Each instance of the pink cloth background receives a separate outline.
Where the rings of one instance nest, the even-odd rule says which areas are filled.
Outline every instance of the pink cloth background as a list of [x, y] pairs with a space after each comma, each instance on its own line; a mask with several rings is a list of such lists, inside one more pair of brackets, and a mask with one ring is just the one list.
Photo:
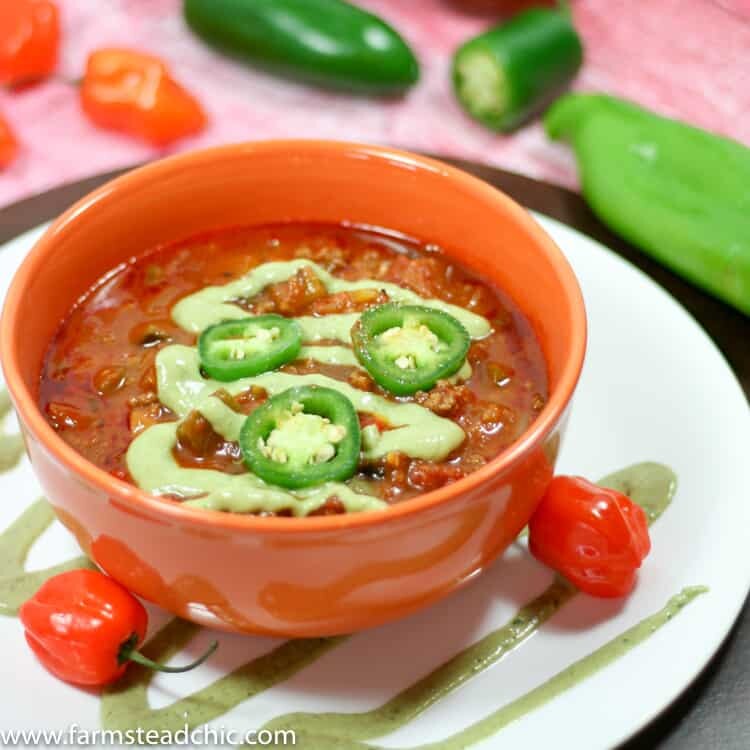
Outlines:
[[[575, 163], [565, 147], [549, 143], [537, 123], [509, 137], [492, 134], [466, 118], [454, 101], [448, 75], [451, 54], [459, 43], [489, 25], [492, 16], [462, 12], [460, 0], [359, 0], [360, 4], [392, 22], [415, 47], [422, 64], [422, 81], [404, 99], [387, 101], [329, 93], [276, 78], [219, 56], [192, 35], [181, 18], [181, 0], [58, 0], [63, 20], [63, 43], [58, 78], [18, 93], [0, 92], [0, 109], [24, 145], [18, 160], [0, 174], [0, 205], [88, 175], [162, 156], [177, 151], [226, 142], [281, 137], [310, 137], [370, 141], [478, 160], [563, 185], [576, 186]], [[649, 107], [750, 144], [750, 0], [572, 0], [575, 21], [586, 46], [586, 63], [576, 83], [577, 89], [607, 91], [634, 99]], [[106, 44], [130, 46], [158, 54], [169, 62], [175, 76], [201, 99], [211, 119], [208, 129], [197, 138], [186, 140], [164, 152], [95, 128], [81, 113], [73, 81], [81, 76], [87, 53]]]

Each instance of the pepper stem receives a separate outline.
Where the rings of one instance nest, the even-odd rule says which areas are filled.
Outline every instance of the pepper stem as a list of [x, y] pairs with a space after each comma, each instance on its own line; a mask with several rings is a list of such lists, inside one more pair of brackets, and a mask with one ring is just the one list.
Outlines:
[[198, 658], [194, 661], [184, 666], [170, 666], [158, 663], [145, 656], [133, 648], [135, 644], [134, 640], [137, 636], [129, 638], [122, 646], [118, 655], [118, 662], [121, 664], [127, 661], [131, 661], [153, 670], [166, 673], [181, 673], [189, 671], [197, 667], [207, 660], [218, 648], [218, 641], [213, 641], [205, 652]]
[[570, 18], [572, 15], [570, 4], [570, 0], [557, 0], [557, 5], [559, 12], [566, 16]]

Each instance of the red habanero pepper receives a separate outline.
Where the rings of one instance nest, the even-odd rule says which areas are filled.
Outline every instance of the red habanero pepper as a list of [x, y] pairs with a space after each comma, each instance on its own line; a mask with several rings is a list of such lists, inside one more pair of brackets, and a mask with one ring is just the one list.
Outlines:
[[184, 672], [201, 664], [218, 647], [215, 641], [197, 661], [182, 667], [169, 667], [151, 661], [136, 650], [143, 642], [147, 625], [147, 614], [142, 604], [122, 586], [104, 574], [84, 569], [65, 572], [47, 580], [32, 598], [20, 607], [19, 616], [25, 629], [26, 640], [42, 664], [58, 678], [78, 685], [101, 686], [112, 682], [122, 675], [131, 661], [163, 672]]
[[18, 149], [18, 143], [10, 127], [4, 119], [0, 116], [0, 169], [6, 167], [15, 159]]
[[163, 146], [204, 129], [207, 120], [201, 105], [191, 94], [172, 78], [165, 63], [157, 57], [126, 49], [108, 48], [95, 51], [89, 56], [80, 92], [82, 107], [87, 116], [98, 126], [141, 138], [157, 146]]
[[558, 476], [553, 479], [529, 524], [529, 548], [533, 555], [542, 562], [560, 573], [583, 592], [599, 597], [617, 597], [627, 595], [635, 586], [635, 573], [651, 548], [646, 513], [621, 492], [600, 487], [580, 477]]
[[1, 0], [0, 5], [0, 85], [16, 85], [46, 77], [53, 72], [56, 66], [60, 36], [59, 14], [56, 5], [48, 0]]

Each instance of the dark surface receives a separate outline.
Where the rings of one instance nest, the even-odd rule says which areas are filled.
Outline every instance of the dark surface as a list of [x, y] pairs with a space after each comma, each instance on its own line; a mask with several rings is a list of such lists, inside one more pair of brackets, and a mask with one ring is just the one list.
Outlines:
[[[750, 610], [746, 605], [730, 636], [702, 674], [668, 710], [621, 748], [625, 750], [656, 748], [663, 750], [748, 750], [750, 745]], [[750, 397], [750, 319], [683, 281], [612, 234], [594, 217], [580, 196], [570, 191], [492, 168], [454, 161], [457, 165], [499, 187], [527, 207], [562, 221], [610, 247], [668, 289], [701, 324], [721, 349], [739, 379], [746, 394]], [[56, 216], [85, 194], [120, 172], [115, 172], [61, 187], [0, 210], [0, 244]], [[566, 738], [561, 747], [575, 747], [575, 738]]]

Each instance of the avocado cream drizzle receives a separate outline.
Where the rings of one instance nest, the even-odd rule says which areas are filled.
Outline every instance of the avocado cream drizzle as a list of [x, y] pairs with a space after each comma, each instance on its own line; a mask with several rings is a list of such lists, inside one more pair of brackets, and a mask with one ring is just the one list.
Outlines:
[[[235, 395], [254, 385], [262, 387], [272, 395], [294, 386], [315, 384], [333, 388], [349, 398], [358, 411], [376, 414], [397, 428], [380, 433], [371, 430], [363, 453], [366, 460], [374, 461], [394, 451], [430, 461], [442, 461], [465, 440], [464, 432], [455, 422], [438, 417], [417, 403], [397, 403], [352, 387], [346, 383], [320, 374], [299, 375], [272, 371], [226, 384], [202, 377], [197, 349], [183, 346], [170, 346], [160, 351], [156, 361], [158, 399], [183, 419], [191, 410], [198, 410], [226, 440], [236, 441], [244, 418], [210, 395], [222, 388]], [[178, 426], [173, 424], [151, 426], [131, 443], [126, 458], [129, 471], [136, 485], [152, 494], [178, 496], [195, 508], [238, 513], [290, 510], [297, 516], [305, 516], [322, 506], [334, 494], [348, 512], [363, 512], [388, 508], [381, 499], [354, 490], [342, 483], [331, 483], [296, 493], [266, 484], [252, 474], [232, 475], [218, 471], [182, 468], [172, 454]], [[320, 279], [329, 293], [381, 288], [395, 301], [420, 304], [447, 312], [460, 321], [474, 339], [489, 335], [492, 326], [484, 317], [438, 299], [426, 299], [395, 284], [368, 279], [353, 282], [335, 277], [311, 261], [302, 259], [285, 262], [269, 262], [256, 267], [241, 278], [225, 285], [207, 287], [178, 301], [172, 309], [172, 317], [183, 329], [196, 333], [217, 322], [248, 316], [234, 301], [251, 298], [270, 284], [286, 281], [302, 268], [310, 268]], [[352, 349], [342, 346], [314, 346], [323, 339], [350, 343], [350, 330], [359, 317], [359, 313], [296, 317], [306, 344], [299, 356], [324, 363], [360, 367]], [[451, 380], [464, 380], [471, 376], [471, 366], [466, 362]]]
[[[134, 663], [118, 682], [106, 689], [102, 697], [100, 716], [103, 729], [126, 729], [160, 730], [170, 729], [174, 732], [187, 725], [191, 730], [221, 716], [246, 700], [288, 679], [336, 646], [344, 639], [340, 637], [289, 640], [272, 650], [244, 664], [202, 689], [159, 709], [151, 709], [148, 704], [147, 690], [155, 672]], [[198, 625], [174, 618], [169, 622], [140, 650], [146, 656], [163, 662], [181, 650], [202, 630]]]
[[[196, 348], [173, 344], [161, 350], [156, 357], [157, 388], [160, 401], [183, 419], [192, 409], [203, 408], [207, 401], [224, 403], [210, 395], [222, 388], [234, 396], [254, 386], [263, 387], [271, 396], [294, 386], [318, 385], [336, 389], [350, 400], [357, 411], [379, 415], [397, 429], [386, 430], [364, 456], [369, 459], [379, 458], [394, 450], [402, 450], [417, 458], [440, 460], [461, 444], [465, 436], [460, 427], [451, 420], [437, 416], [432, 411], [414, 403], [398, 403], [369, 392], [357, 389], [346, 383], [321, 374], [299, 375], [276, 371], [224, 383], [201, 376], [199, 355]], [[236, 420], [229, 418], [225, 411], [233, 411], [227, 407], [223, 411], [214, 403], [204, 415], [220, 431], [226, 429], [225, 439], [236, 439], [244, 419], [242, 414]]]
[[[376, 709], [366, 712], [351, 714], [294, 714], [278, 717], [267, 724], [266, 729], [294, 729], [305, 748], [325, 750], [337, 747], [336, 742], [347, 748], [364, 747], [360, 741], [389, 734], [404, 725], [477, 674], [495, 663], [526, 640], [566, 603], [577, 594], [577, 589], [557, 575], [552, 584], [538, 596], [523, 606], [509, 622], [453, 657]], [[624, 493], [646, 510], [650, 524], [658, 519], [670, 504], [676, 490], [676, 477], [668, 467], [655, 463], [641, 463], [604, 477], [599, 483]], [[530, 693], [505, 708], [506, 724], [531, 710], [523, 701]], [[444, 748], [439, 743], [431, 747], [445, 750], [468, 746], [449, 738]], [[487, 735], [473, 739], [471, 744], [494, 732], [490, 731]], [[558, 694], [552, 692], [542, 703]], [[515, 706], [518, 711], [515, 715], [511, 706]]]
[[[65, 570], [91, 566], [87, 558], [79, 557], [43, 570], [25, 573], [25, 562], [29, 551], [36, 540], [49, 526], [55, 518], [53, 511], [45, 499], [39, 499], [27, 508], [0, 536], [0, 615], [14, 616], [22, 603], [32, 596], [45, 580]], [[6, 473], [16, 466], [25, 452], [21, 436], [17, 433], [9, 434], [0, 429], [0, 473]], [[0, 420], [4, 420], [11, 410], [11, 404], [7, 391], [0, 391]]]
[[[276, 718], [265, 726], [269, 729], [293, 728], [305, 748], [368, 747], [360, 741], [391, 733], [517, 647], [577, 593], [572, 586], [558, 577], [546, 590], [523, 607], [511, 621], [458, 654], [375, 710], [356, 714], [292, 714]], [[249, 698], [286, 680], [346, 639], [322, 639], [291, 640], [241, 666], [205, 688], [158, 710], [148, 707], [147, 691], [154, 674], [134, 664], [121, 681], [104, 693], [100, 712], [104, 729], [182, 729], [186, 723], [191, 729], [217, 718]], [[467, 747], [491, 735], [607, 666], [651, 635], [705, 588], [692, 586], [671, 599], [663, 609], [541, 685], [468, 728], [440, 742], [423, 746], [440, 750], [452, 750]], [[0, 581], [0, 612], [11, 615], [46, 579], [62, 571], [91, 565], [86, 558], [77, 558], [39, 572], [24, 573], [24, 565], [29, 549], [55, 517], [46, 501], [37, 500], [0, 537], [0, 569], [7, 572]], [[676, 484], [674, 475], [667, 467], [645, 462], [604, 478], [600, 484], [624, 491], [645, 508], [651, 521], [656, 520], [670, 503]], [[164, 661], [181, 650], [201, 631], [197, 625], [173, 619], [150, 640], [142, 651], [151, 658]]]
[[[294, 729], [297, 733], [297, 745], [312, 750], [373, 747], [363, 741], [385, 735], [401, 727], [523, 643], [578, 592], [558, 576], [546, 590], [522, 607], [509, 622], [465, 649], [373, 711], [357, 713], [297, 713], [278, 717], [264, 725], [266, 729]], [[147, 690], [155, 673], [133, 664], [122, 679], [103, 693], [101, 705], [101, 720], [103, 729], [181, 730], [186, 724], [190, 730], [218, 718], [246, 700], [286, 680], [347, 639], [339, 638], [290, 640], [233, 670], [208, 686], [157, 710], [148, 706]], [[459, 750], [486, 739], [612, 663], [653, 634], [707, 588], [698, 586], [683, 589], [660, 610], [542, 684], [461, 731], [441, 741], [421, 746], [418, 750]], [[52, 509], [43, 498], [33, 503], [0, 536], [0, 613], [12, 616], [46, 579], [66, 570], [93, 566], [84, 556], [40, 571], [25, 572], [25, 563], [29, 550], [55, 518]], [[605, 477], [600, 484], [625, 492], [645, 509], [652, 523], [668, 508], [677, 484], [672, 470], [656, 463], [642, 463]], [[196, 625], [174, 618], [152, 637], [141, 651], [154, 660], [168, 660], [191, 642], [202, 629]], [[4, 454], [8, 440], [18, 436], [0, 435], [0, 455]], [[1, 473], [17, 464], [21, 453], [14, 460], [2, 464]], [[0, 409], [7, 403], [0, 395]]]
[[[23, 455], [25, 451], [22, 439], [20, 434], [6, 434], [5, 430], [0, 427], [0, 474], [15, 467]], [[0, 421], [4, 421], [10, 412], [12, 407], [8, 392], [3, 390], [0, 393]]]
[[[585, 657], [575, 662], [540, 685], [466, 728], [442, 740], [417, 746], [409, 750], [463, 750], [492, 736], [513, 722], [522, 718], [603, 669], [641, 643], [669, 621], [695, 598], [709, 589], [702, 586], [687, 587], [671, 598], [662, 609], [641, 621]], [[369, 714], [294, 714], [274, 720], [265, 725], [264, 729], [273, 730], [286, 729], [295, 731], [297, 747], [302, 747], [306, 750], [330, 750], [341, 747], [350, 750], [378, 747], [369, 743], [360, 742], [358, 737], [381, 736], [394, 730], [404, 722], [395, 725], [387, 718], [382, 722], [366, 722], [373, 712]]]
[[[278, 717], [267, 724], [266, 729], [295, 729], [304, 748], [363, 747], [362, 741], [391, 733], [509, 653], [526, 640], [577, 593], [572, 586], [558, 577], [545, 591], [522, 607], [510, 621], [459, 653], [375, 710], [359, 713], [292, 714]], [[153, 711], [148, 706], [145, 693], [154, 674], [138, 670], [104, 694], [102, 706], [102, 723], [105, 728], [152, 728], [167, 729], [194, 728], [219, 716], [246, 698], [278, 682], [273, 676], [281, 673], [285, 680], [344, 638], [288, 641], [268, 654], [254, 659], [201, 691], [166, 707]], [[693, 586], [672, 598], [665, 608], [533, 690], [458, 734], [428, 747], [444, 750], [466, 747], [492, 734], [590, 676], [626, 653], [664, 624], [686, 604], [705, 589]], [[675, 475], [666, 466], [644, 462], [604, 478], [602, 484], [625, 492], [646, 509], [651, 521], [656, 520], [670, 503], [676, 487]], [[169, 658], [187, 644], [198, 630], [196, 626], [173, 620], [148, 643], [146, 653], [153, 659]]]
[[[226, 383], [205, 378], [201, 375], [199, 355], [194, 347], [172, 345], [161, 350], [156, 359], [157, 388], [160, 401], [182, 419], [196, 408], [226, 440], [236, 441], [245, 418], [211, 395], [221, 388], [235, 395], [255, 385], [263, 388], [272, 395], [298, 385], [319, 385], [336, 389], [351, 401], [357, 411], [377, 414], [396, 427], [378, 434], [365, 448], [364, 455], [367, 460], [377, 460], [392, 451], [402, 451], [413, 457], [429, 460], [442, 460], [463, 442], [464, 432], [453, 421], [438, 416], [418, 404], [393, 402], [378, 395], [354, 388], [348, 384], [321, 374], [299, 375], [281, 372], [271, 372]], [[295, 515], [304, 516], [321, 506], [331, 495], [336, 495], [349, 513], [384, 509], [388, 505], [376, 497], [356, 492], [343, 483], [332, 483], [294, 492], [268, 485], [251, 473], [232, 475], [214, 470], [182, 468], [171, 453], [176, 441], [177, 422], [151, 426], [132, 441], [127, 453], [128, 468], [137, 486], [153, 494], [167, 494], [187, 499], [188, 505], [205, 509], [244, 513], [260, 511], [277, 511], [290, 508]], [[347, 356], [340, 351], [344, 347], [330, 347], [337, 350], [331, 355], [342, 362]], [[317, 355], [317, 350], [326, 347], [311, 347], [307, 354]]]
[[94, 568], [87, 557], [81, 556], [42, 570], [25, 572], [25, 562], [30, 548], [55, 519], [53, 510], [45, 499], [40, 498], [27, 508], [0, 536], [0, 615], [15, 615], [22, 603], [32, 596], [45, 581], [58, 574], [69, 570], [89, 567]]
[[[328, 482], [322, 485], [292, 492], [267, 484], [250, 472], [233, 476], [217, 470], [182, 468], [173, 457], [172, 448], [176, 440], [177, 423], [166, 423], [152, 426], [132, 443], [127, 455], [129, 469], [134, 480], [143, 489], [153, 494], [167, 494], [188, 499], [183, 503], [188, 506], [211, 510], [245, 513], [257, 511], [279, 511], [289, 508], [296, 516], [305, 516], [325, 503], [329, 497], [336, 495], [350, 512], [355, 512], [387, 508], [387, 503], [369, 495], [356, 493], [343, 483]], [[210, 398], [200, 410], [224, 437], [238, 436], [243, 417], [226, 407], [218, 398]]]
[[[490, 333], [491, 327], [486, 319], [461, 307], [436, 299], [426, 299], [396, 284], [372, 279], [349, 281], [333, 276], [316, 263], [303, 259], [284, 262], [269, 262], [256, 267], [241, 278], [222, 286], [209, 286], [180, 300], [172, 309], [172, 318], [181, 328], [197, 334], [209, 326], [224, 320], [247, 317], [248, 313], [231, 302], [240, 299], [249, 299], [261, 292], [266, 286], [288, 280], [302, 268], [307, 267], [311, 269], [331, 294], [364, 289], [379, 289], [385, 291], [392, 301], [427, 306], [446, 312], [461, 322], [473, 338], [482, 338]], [[296, 318], [302, 327], [306, 341], [334, 338], [348, 343], [350, 339], [349, 333], [359, 314], [328, 315], [320, 318], [307, 316]]]

